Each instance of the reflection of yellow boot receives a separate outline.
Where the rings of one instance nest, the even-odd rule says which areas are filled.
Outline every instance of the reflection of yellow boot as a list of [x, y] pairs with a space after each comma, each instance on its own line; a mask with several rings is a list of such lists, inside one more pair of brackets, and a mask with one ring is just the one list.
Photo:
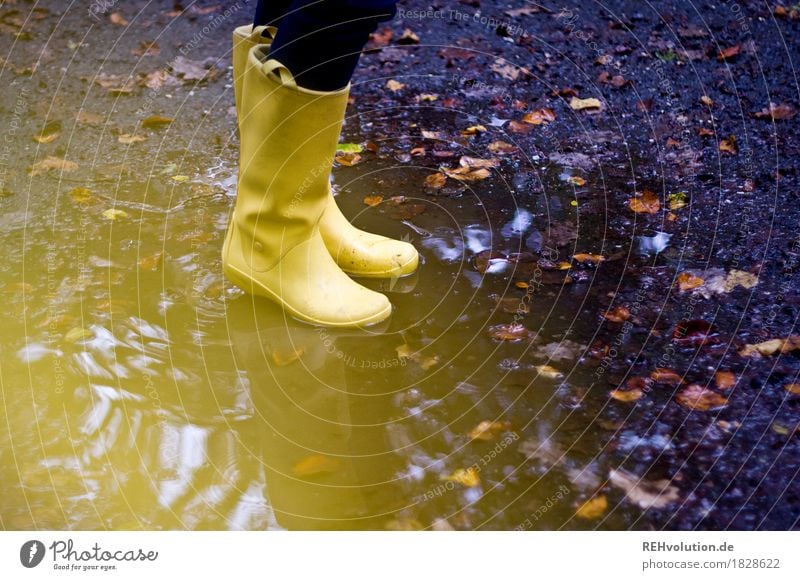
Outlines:
[[[321, 234], [326, 247], [342, 270], [354, 276], [395, 278], [412, 273], [417, 268], [419, 259], [416, 249], [409, 243], [366, 232], [353, 226], [340, 210], [330, 190], [330, 185], [327, 180], [325, 184], [328, 195], [328, 202], [319, 224]], [[233, 36], [233, 63], [234, 91], [240, 120], [241, 114], [242, 75], [249, 50], [254, 46], [259, 45], [269, 46], [276, 32], [274, 27], [253, 27], [248, 25], [235, 29]]]
[[267, 59], [268, 46], [253, 46], [249, 52], [240, 76], [240, 165], [236, 204], [223, 248], [223, 267], [227, 278], [248, 292], [267, 297], [279, 303], [288, 313], [301, 320], [327, 326], [364, 326], [382, 321], [391, 314], [391, 305], [385, 296], [357, 284], [338, 267], [325, 246], [318, 226], [328, 202], [327, 181], [343, 118], [349, 87], [333, 92], [309, 91], [297, 86], [290, 72], [277, 61]]

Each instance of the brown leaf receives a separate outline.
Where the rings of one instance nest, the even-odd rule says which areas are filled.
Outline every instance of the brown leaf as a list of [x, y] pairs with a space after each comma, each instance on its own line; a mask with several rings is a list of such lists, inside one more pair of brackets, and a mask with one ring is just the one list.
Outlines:
[[464, 166], [454, 169], [442, 168], [442, 172], [449, 177], [458, 181], [464, 181], [468, 182], [482, 180], [487, 178], [492, 174], [487, 168], [480, 168], [472, 170], [468, 167], [462, 167]]
[[109, 19], [112, 24], [119, 26], [126, 26], [130, 23], [118, 12], [114, 12], [109, 15]]
[[359, 153], [351, 152], [338, 152], [335, 156], [335, 160], [339, 165], [346, 166], [353, 166], [359, 164], [363, 160], [362, 157]]
[[496, 158], [484, 159], [467, 156], [462, 156], [459, 160], [460, 166], [470, 169], [485, 168], [496, 168], [500, 166], [500, 160]]
[[652, 380], [659, 383], [680, 385], [684, 380], [678, 373], [669, 369], [662, 368], [658, 368], [651, 372], [650, 377]]
[[179, 56], [168, 63], [172, 73], [185, 82], [190, 83], [206, 80], [212, 80], [220, 73], [216, 68], [206, 69], [201, 62], [192, 60], [183, 56]]
[[719, 144], [719, 151], [731, 154], [738, 154], [738, 149], [736, 137], [734, 135], [730, 135], [727, 139], [722, 140]]
[[143, 40], [139, 42], [138, 47], [131, 50], [133, 55], [141, 57], [146, 56], [156, 56], [160, 54], [161, 50], [156, 41], [149, 41]]
[[415, 33], [409, 28], [405, 28], [402, 34], [398, 40], [397, 39], [397, 44], [404, 45], [419, 44], [420, 40], [419, 36]]
[[135, 89], [134, 79], [129, 76], [125, 76], [102, 73], [94, 77], [94, 83], [105, 89], [112, 95], [125, 95], [133, 93]]
[[435, 189], [440, 189], [445, 185], [446, 181], [446, 176], [442, 173], [435, 173], [427, 176], [424, 181], [424, 186], [428, 188]]
[[79, 166], [77, 163], [53, 156], [47, 156], [46, 158], [32, 165], [27, 170], [32, 177], [49, 171], [54, 170], [65, 172], [71, 172], [77, 170]]
[[790, 394], [795, 395], [800, 395], [800, 384], [796, 383], [791, 383], [784, 385], [784, 389]]
[[461, 131], [462, 136], [473, 136], [478, 134], [487, 132], [486, 126], [481, 125], [473, 125]]
[[648, 481], [621, 469], [616, 470], [612, 469], [609, 473], [609, 482], [626, 493], [626, 498], [643, 509], [657, 508], [663, 508], [680, 499], [677, 488], [671, 485], [669, 480]]
[[755, 117], [761, 119], [766, 119], [775, 121], [780, 120], [787, 120], [793, 118], [796, 114], [795, 108], [788, 104], [775, 105], [774, 103], [770, 103], [769, 107], [761, 110], [761, 111], [754, 114]]
[[513, 120], [508, 123], [508, 128], [512, 133], [521, 134], [526, 134], [530, 132], [534, 129], [534, 125]]
[[690, 410], [705, 411], [716, 410], [722, 408], [727, 405], [728, 399], [713, 391], [698, 384], [691, 384], [686, 387], [676, 395], [675, 400], [682, 406]]
[[118, 142], [122, 144], [131, 144], [145, 141], [146, 137], [139, 135], [126, 134], [122, 134], [118, 136]]
[[737, 382], [737, 377], [733, 372], [727, 371], [719, 371], [715, 373], [715, 383], [718, 389], [723, 390], [727, 390], [735, 386]]
[[387, 46], [392, 39], [394, 34], [393, 30], [389, 27], [384, 27], [370, 34], [370, 47], [380, 47]]
[[604, 318], [612, 322], [619, 323], [626, 321], [630, 318], [630, 313], [629, 309], [623, 306], [619, 306], [611, 311], [609, 311], [603, 314]]
[[702, 286], [706, 281], [702, 278], [694, 275], [688, 272], [682, 272], [677, 278], [678, 287], [680, 291], [685, 292]]
[[749, 357], [770, 356], [768, 355], [787, 353], [800, 348], [800, 334], [782, 339], [777, 338], [754, 344], [747, 344], [738, 352], [742, 356]]
[[174, 119], [158, 115], [154, 115], [146, 118], [142, 121], [142, 127], [149, 128], [153, 128], [162, 127], [168, 125], [172, 123]]
[[529, 339], [536, 335], [534, 333], [521, 324], [515, 323], [510, 324], [501, 324], [493, 326], [489, 328], [489, 336], [493, 339], [503, 341], [515, 342]]
[[493, 439], [497, 433], [507, 431], [511, 429], [511, 423], [507, 421], [490, 421], [486, 420], [480, 422], [477, 426], [470, 431], [469, 435], [472, 440], [480, 440], [487, 441]]
[[659, 212], [660, 208], [660, 199], [651, 190], [644, 190], [640, 196], [629, 199], [629, 206], [632, 211], [639, 213], [655, 214]]
[[510, 154], [515, 152], [519, 149], [515, 146], [503, 141], [494, 141], [487, 146], [487, 149], [492, 153], [500, 155]]
[[383, 200], [383, 197], [379, 195], [371, 195], [364, 197], [363, 202], [366, 205], [372, 207], [380, 205]]
[[591, 520], [601, 517], [605, 512], [608, 506], [608, 502], [606, 496], [600, 495], [585, 502], [578, 508], [575, 515], [580, 519]]
[[742, 46], [738, 44], [725, 49], [724, 49], [719, 52], [717, 56], [717, 60], [722, 61], [733, 58], [741, 53]]
[[528, 113], [522, 117], [522, 122], [534, 125], [540, 125], [555, 121], [556, 117], [555, 113], [550, 108], [544, 108]]

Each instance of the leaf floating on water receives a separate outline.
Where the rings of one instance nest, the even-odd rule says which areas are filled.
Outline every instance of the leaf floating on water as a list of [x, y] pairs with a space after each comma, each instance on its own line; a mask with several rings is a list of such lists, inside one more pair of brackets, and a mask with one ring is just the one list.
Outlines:
[[650, 373], [650, 378], [657, 383], [680, 385], [683, 381], [683, 378], [676, 372], [669, 369], [662, 368], [658, 368]]
[[636, 213], [640, 213], [655, 214], [659, 212], [660, 208], [660, 200], [651, 190], [645, 190], [637, 197], [631, 198], [629, 201], [629, 208]]
[[525, 114], [522, 119], [522, 122], [534, 125], [546, 124], [555, 121], [556, 117], [555, 113], [550, 108], [544, 108]]
[[703, 411], [707, 411], [720, 409], [727, 405], [728, 399], [717, 393], [698, 384], [691, 384], [676, 395], [675, 400], [682, 406], [691, 410]]
[[644, 509], [657, 508], [663, 508], [680, 499], [678, 489], [670, 484], [670, 480], [663, 480], [649, 481], [638, 477], [622, 469], [612, 469], [609, 473], [609, 482], [616, 487], [624, 491], [628, 500]]
[[121, 134], [118, 138], [118, 142], [122, 144], [131, 144], [139, 142], [142, 142], [146, 140], [145, 136], [129, 134]]
[[488, 159], [484, 159], [467, 156], [462, 156], [459, 161], [460, 166], [468, 169], [487, 168], [495, 168], [500, 166], [500, 160], [495, 158]]
[[719, 151], [734, 155], [738, 153], [738, 147], [736, 138], [734, 135], [730, 135], [727, 139], [722, 140], [719, 144]]
[[404, 344], [396, 347], [397, 357], [404, 360], [406, 358], [411, 360], [418, 364], [423, 370], [428, 370], [440, 362], [440, 357], [437, 355], [424, 357], [419, 351], [415, 351], [409, 344]]
[[670, 194], [667, 199], [669, 209], [673, 211], [680, 209], [684, 207], [688, 204], [688, 195], [684, 192], [676, 192]]
[[397, 92], [403, 89], [406, 85], [393, 79], [389, 79], [386, 84], [386, 88], [393, 92]]
[[575, 516], [581, 519], [592, 520], [601, 517], [605, 512], [608, 506], [608, 502], [606, 496], [602, 495], [593, 498], [583, 503], [577, 510]]
[[556, 380], [564, 378], [564, 374], [557, 369], [549, 365], [538, 365], [534, 367], [542, 377]]
[[596, 98], [590, 98], [582, 99], [577, 97], [573, 97], [570, 101], [569, 106], [574, 110], [580, 111], [581, 110], [599, 110], [602, 108], [602, 104], [600, 100]]
[[162, 262], [163, 258], [163, 252], [159, 251], [149, 256], [143, 257], [138, 260], [138, 266], [140, 270], [145, 271], [154, 271], [158, 270]]
[[301, 358], [305, 351], [304, 346], [299, 346], [295, 348], [289, 348], [284, 350], [276, 349], [271, 350], [271, 357], [274, 364], [281, 367], [290, 365]]
[[338, 460], [321, 454], [315, 454], [302, 459], [293, 466], [292, 471], [295, 476], [304, 478], [324, 474], [329, 474], [338, 471], [340, 465]]
[[535, 335], [534, 333], [521, 324], [515, 323], [510, 324], [501, 324], [493, 326], [489, 328], [489, 334], [492, 339], [503, 341], [515, 342], [529, 339]]
[[372, 207], [380, 205], [383, 201], [383, 197], [379, 195], [371, 195], [364, 197], [363, 202], [366, 205]]
[[125, 211], [116, 209], [108, 209], [101, 214], [106, 218], [113, 221], [119, 218], [125, 218], [129, 216]]
[[469, 182], [482, 180], [488, 178], [491, 174], [489, 170], [485, 168], [480, 168], [472, 170], [468, 167], [463, 166], [453, 169], [445, 168], [441, 168], [445, 175], [455, 180]]
[[335, 157], [335, 161], [341, 165], [346, 166], [352, 166], [356, 165], [362, 161], [362, 157], [360, 154], [353, 152], [345, 152], [341, 153], [337, 153]]
[[759, 343], [745, 345], [739, 352], [740, 356], [749, 357], [770, 356], [770, 355], [787, 353], [800, 348], [800, 336], [796, 335], [781, 339], [773, 339]]
[[775, 105], [774, 103], [770, 103], [769, 107], [761, 110], [761, 111], [754, 114], [756, 118], [776, 121], [779, 120], [786, 120], [791, 119], [797, 114], [793, 106], [787, 104]]
[[424, 183], [425, 187], [433, 189], [440, 189], [445, 185], [446, 181], [446, 176], [442, 173], [434, 173], [426, 177]]
[[443, 481], [452, 481], [469, 488], [480, 486], [480, 478], [478, 472], [473, 468], [471, 467], [466, 469], [462, 468], [457, 469], [451, 474], [447, 475], [443, 475], [439, 478]]
[[174, 119], [167, 117], [158, 115], [154, 115], [146, 118], [142, 121], [142, 127], [149, 128], [154, 128], [166, 126], [171, 124]]
[[800, 395], [800, 383], [791, 383], [784, 385], [784, 389], [785, 389], [787, 393], [794, 395]]
[[605, 261], [605, 257], [601, 255], [585, 253], [574, 254], [573, 259], [580, 263], [587, 263], [597, 264], [601, 262]]
[[737, 381], [737, 377], [733, 372], [727, 371], [719, 371], [715, 373], [715, 383], [717, 387], [721, 390], [727, 390], [735, 386]]
[[88, 203], [94, 201], [96, 201], [94, 197], [92, 192], [88, 188], [82, 187], [77, 187], [70, 190], [69, 194], [74, 202], [82, 204]]
[[620, 323], [624, 322], [630, 318], [630, 313], [629, 309], [623, 306], [619, 306], [613, 310], [607, 312], [603, 314], [603, 317], [611, 322]]
[[576, 186], [581, 187], [585, 185], [586, 184], [586, 180], [579, 176], [571, 176], [566, 180], [570, 183]]
[[53, 156], [47, 156], [46, 158], [32, 165], [27, 170], [32, 177], [53, 170], [61, 171], [69, 173], [75, 171], [79, 167], [77, 163]]
[[610, 396], [614, 399], [621, 402], [635, 402], [644, 396], [643, 390], [639, 388], [627, 389], [618, 388], [611, 391]]
[[506, 142], [502, 141], [494, 141], [487, 146], [488, 151], [500, 155], [504, 155], [513, 153], [517, 151], [517, 147]]
[[678, 287], [680, 291], [685, 292], [699, 287], [705, 285], [705, 280], [688, 272], [682, 272], [677, 278]]
[[723, 49], [719, 52], [717, 56], [717, 60], [721, 61], [725, 61], [739, 55], [741, 52], [742, 48], [740, 44], [738, 44], [733, 46]]
[[481, 125], [476, 125], [465, 128], [461, 133], [462, 135], [467, 137], [476, 135], [481, 133], [485, 133], [487, 130], [485, 126]]
[[89, 330], [81, 327], [77, 327], [72, 329], [66, 333], [64, 338], [67, 342], [71, 342], [73, 343], [92, 337], [93, 333]]
[[340, 143], [337, 147], [337, 152], [348, 153], [359, 153], [363, 152], [363, 148], [360, 144], [356, 143]]
[[480, 422], [477, 426], [470, 431], [469, 435], [472, 440], [479, 440], [488, 441], [493, 439], [497, 433], [507, 431], [511, 429], [511, 423], [507, 421], [490, 421], [486, 420]]
[[60, 135], [61, 123], [57, 121], [50, 121], [42, 128], [40, 132], [33, 136], [33, 140], [41, 144], [46, 144], [55, 141]]

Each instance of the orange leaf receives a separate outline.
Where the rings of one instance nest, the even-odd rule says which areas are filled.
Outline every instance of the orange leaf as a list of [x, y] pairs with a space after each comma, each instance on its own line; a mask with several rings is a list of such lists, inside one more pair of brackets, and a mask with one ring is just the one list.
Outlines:
[[335, 161], [341, 165], [346, 166], [353, 166], [361, 162], [362, 158], [360, 154], [353, 152], [338, 152], [335, 157]]
[[683, 292], [697, 288], [704, 285], [705, 281], [704, 279], [687, 272], [683, 272], [677, 276], [678, 288]]
[[383, 197], [379, 195], [370, 195], [363, 198], [363, 203], [371, 207], [377, 206], [383, 201]]
[[425, 187], [433, 189], [440, 189], [445, 185], [446, 181], [446, 176], [442, 173], [435, 173], [426, 177], [424, 183]]
[[721, 390], [727, 390], [736, 385], [737, 379], [736, 375], [732, 372], [728, 371], [719, 371], [715, 373], [715, 382], [717, 387]]
[[627, 308], [623, 306], [619, 306], [612, 311], [607, 312], [603, 314], [604, 318], [612, 322], [619, 323], [626, 321], [630, 316], [630, 312]]
[[730, 135], [727, 139], [722, 140], [719, 144], [719, 151], [731, 154], [738, 154], [738, 149], [736, 137], [734, 135]]
[[323, 455], [315, 454], [307, 457], [298, 462], [293, 466], [292, 470], [295, 476], [302, 477], [308, 477], [322, 474], [335, 472], [339, 467], [339, 462], [335, 459]]
[[660, 209], [660, 200], [654, 193], [648, 190], [644, 190], [640, 196], [629, 199], [629, 206], [631, 210], [637, 213], [641, 213], [656, 214]]
[[576, 512], [576, 517], [588, 520], [596, 519], [602, 516], [605, 512], [608, 506], [608, 502], [606, 496], [601, 495], [593, 498], [587, 501], [580, 506]]
[[659, 368], [651, 372], [650, 377], [653, 381], [668, 384], [681, 384], [683, 381], [682, 377], [677, 373], [669, 369]]
[[741, 53], [741, 45], [738, 44], [725, 49], [720, 51], [717, 57], [718, 60], [723, 61], [730, 58], [737, 56]]
[[480, 423], [470, 431], [469, 435], [472, 440], [490, 440], [494, 437], [495, 433], [506, 431], [510, 429], [511, 425], [509, 421], [487, 421], [485, 420]]
[[691, 410], [706, 411], [719, 409], [727, 405], [728, 399], [711, 390], [696, 384], [691, 384], [676, 395], [676, 401], [682, 406]]
[[581, 263], [587, 263], [585, 262], [596, 264], [605, 261], [605, 257], [601, 255], [592, 254], [588, 253], [581, 253], [573, 255], [573, 259]]
[[536, 125], [546, 124], [555, 120], [556, 116], [552, 109], [544, 108], [528, 113], [522, 117], [522, 121], [529, 124]]
[[636, 388], [628, 390], [624, 389], [615, 389], [610, 392], [610, 396], [614, 399], [621, 402], [634, 402], [641, 398], [645, 393], [640, 389]]

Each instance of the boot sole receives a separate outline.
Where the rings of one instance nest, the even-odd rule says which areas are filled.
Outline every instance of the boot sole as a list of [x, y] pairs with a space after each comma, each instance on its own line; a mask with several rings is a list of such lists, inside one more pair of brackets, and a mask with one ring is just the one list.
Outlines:
[[230, 265], [225, 265], [223, 269], [225, 276], [232, 282], [246, 292], [267, 298], [276, 303], [297, 320], [319, 326], [324, 326], [334, 328], [364, 328], [384, 321], [393, 313], [391, 304], [384, 310], [359, 320], [343, 322], [317, 319], [303, 314], [286, 302], [272, 290], [260, 284], [255, 280], [243, 272]]

